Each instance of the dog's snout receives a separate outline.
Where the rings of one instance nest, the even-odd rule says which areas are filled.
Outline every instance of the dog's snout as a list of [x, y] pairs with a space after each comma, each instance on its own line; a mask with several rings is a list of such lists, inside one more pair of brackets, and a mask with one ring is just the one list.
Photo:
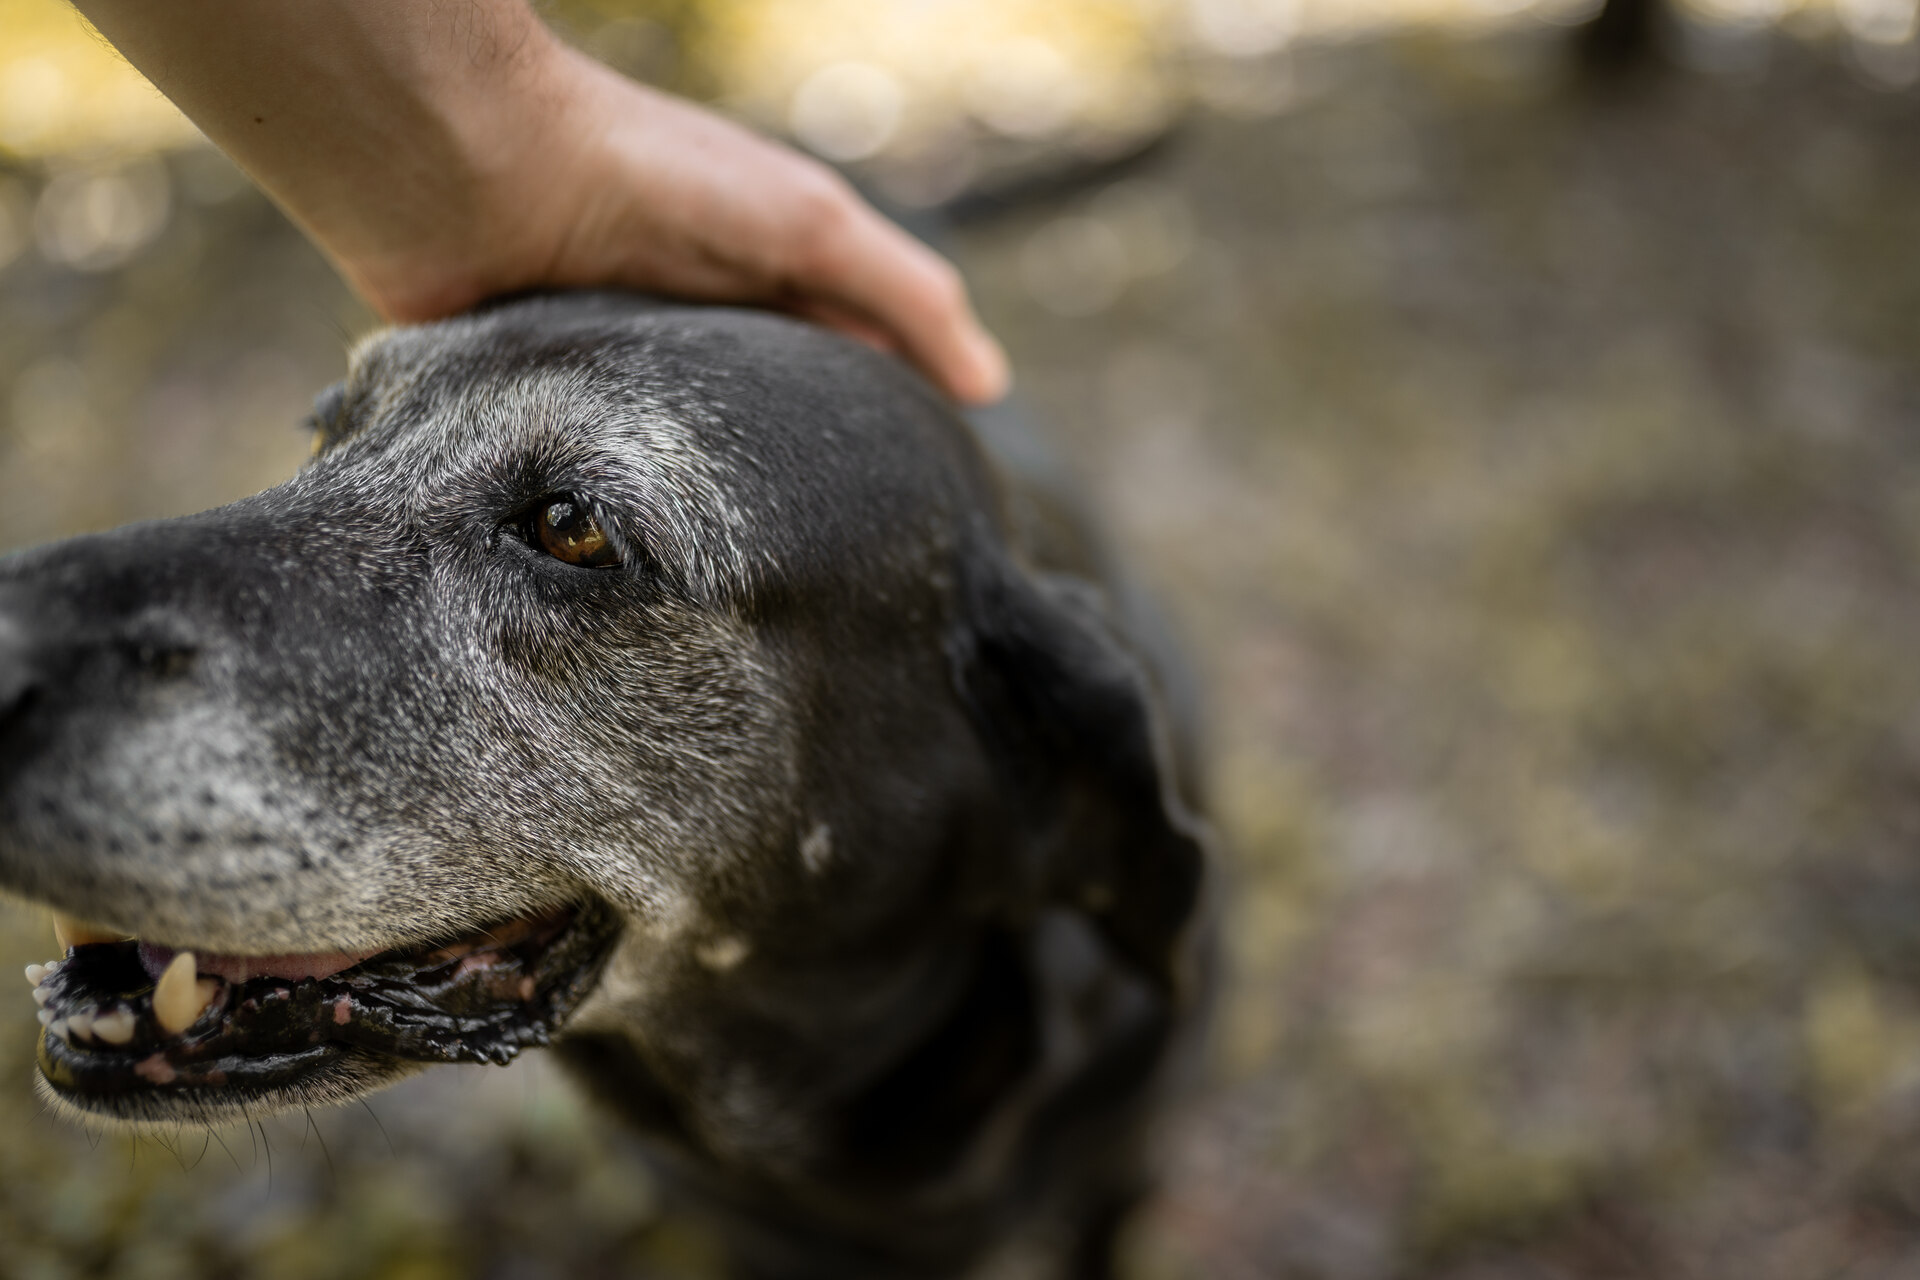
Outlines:
[[152, 610], [90, 627], [76, 623], [67, 604], [38, 595], [0, 589], [0, 726], [15, 720], [38, 691], [68, 688], [80, 670], [122, 673], [137, 680], [170, 681], [188, 675], [199, 656], [201, 646], [193, 627], [170, 613]]

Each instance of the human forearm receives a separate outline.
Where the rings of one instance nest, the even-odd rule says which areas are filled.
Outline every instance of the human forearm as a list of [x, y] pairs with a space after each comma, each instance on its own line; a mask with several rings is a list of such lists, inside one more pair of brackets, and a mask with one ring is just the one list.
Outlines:
[[[487, 228], [460, 225], [489, 207], [479, 187], [488, 180], [486, 156], [518, 158], [521, 140], [511, 135], [530, 113], [510, 109], [518, 98], [542, 93], [555, 41], [520, 0], [461, 0], [450, 5], [361, 0], [297, 3], [279, 0], [83, 0], [77, 6], [121, 51], [302, 224], [364, 291], [389, 257], [416, 253], [419, 246], [482, 236]], [[437, 308], [423, 301], [399, 310], [427, 314]]]
[[395, 321], [437, 319], [499, 293], [540, 286], [621, 286], [705, 300], [758, 303], [797, 312], [902, 353], [962, 401], [992, 400], [1005, 390], [1005, 358], [980, 328], [952, 266], [885, 221], [826, 168], [697, 107], [628, 81], [557, 41], [520, 0], [80, 0], [78, 5], [113, 42], [297, 220], [377, 309]]

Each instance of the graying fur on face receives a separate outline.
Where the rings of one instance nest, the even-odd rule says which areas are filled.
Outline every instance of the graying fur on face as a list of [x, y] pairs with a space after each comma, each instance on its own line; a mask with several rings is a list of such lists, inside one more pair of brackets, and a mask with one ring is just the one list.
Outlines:
[[[828, 1235], [910, 1261], [885, 1274], [940, 1274], [1033, 1211], [1027, 1166], [1049, 1168], [1046, 1204], [1091, 1218], [1128, 1196], [1161, 1062], [1196, 1001], [1202, 842], [1159, 694], [1164, 677], [1073, 515], [998, 477], [946, 404], [898, 364], [804, 325], [766, 316], [581, 296], [518, 301], [470, 318], [371, 338], [316, 410], [317, 457], [285, 485], [214, 512], [78, 539], [0, 562], [0, 887], [166, 947], [243, 956], [415, 949], [573, 905], [617, 920], [618, 945], [558, 1045], [575, 1073], [733, 1212], [765, 1224], [820, 1219], [777, 1247], [817, 1252]], [[356, 1096], [416, 1068], [360, 1047], [297, 1082], [233, 1096], [153, 1090], [84, 1105], [128, 1123], [210, 1120]], [[539, 546], [534, 517], [559, 500], [592, 512], [620, 559], [610, 568], [565, 563]]]
[[[380, 636], [331, 635], [330, 619], [289, 640], [292, 662], [270, 701], [198, 636], [193, 695], [166, 690], [143, 718], [88, 735], [28, 766], [56, 781], [22, 816], [23, 842], [49, 862], [103, 862], [92, 885], [48, 884], [51, 899], [162, 943], [246, 952], [368, 949], [470, 926], [590, 887], [651, 925], [679, 920], [689, 886], [725, 874], [765, 840], [766, 801], [791, 785], [782, 712], [750, 633], [728, 608], [753, 575], [734, 511], [676, 415], [710, 413], [684, 387], [656, 395], [605, 368], [517, 369], [466, 380], [446, 376], [466, 337], [454, 327], [377, 339], [360, 348], [345, 390], [353, 421], [328, 427], [339, 437], [296, 479], [236, 509], [273, 525], [259, 570], [278, 580], [262, 597], [306, 583], [319, 610], [367, 611]], [[628, 592], [629, 613], [595, 618], [502, 582], [496, 560], [509, 508], [551, 491], [587, 495], [614, 536], [644, 552], [665, 580], [659, 589]], [[383, 649], [369, 682], [321, 646], [371, 640]], [[194, 631], [199, 624], [157, 605], [151, 625]], [[101, 861], [100, 850], [154, 849], [138, 864]], [[354, 579], [329, 606], [325, 587], [338, 574]], [[301, 603], [260, 599], [263, 611]]]

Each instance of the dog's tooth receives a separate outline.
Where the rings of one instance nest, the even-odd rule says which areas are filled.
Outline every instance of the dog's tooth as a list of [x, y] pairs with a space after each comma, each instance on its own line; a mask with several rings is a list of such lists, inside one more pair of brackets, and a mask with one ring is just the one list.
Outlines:
[[68, 1016], [66, 1020], [71, 1035], [83, 1039], [91, 1039], [97, 1011], [90, 1007], [77, 1013]]
[[30, 964], [25, 967], [25, 975], [29, 983], [37, 987], [45, 980], [49, 973], [47, 966], [40, 964]]
[[117, 1008], [111, 1012], [95, 1016], [91, 1030], [96, 1037], [111, 1044], [123, 1045], [131, 1041], [135, 1028], [135, 1017], [131, 1009]]
[[53, 921], [56, 940], [63, 952], [75, 946], [124, 940], [128, 935], [110, 930], [62, 913], [55, 912]]
[[32, 995], [36, 1005], [44, 1007], [52, 995], [51, 991], [44, 987], [35, 987], [32, 992]]
[[48, 1025], [54, 1020], [55, 1016], [54, 1011], [44, 1008], [38, 1010], [36, 1017], [40, 1025], [44, 1027]]
[[177, 1034], [191, 1025], [207, 1007], [217, 989], [211, 982], [204, 984], [196, 982], [196, 958], [192, 951], [181, 951], [174, 956], [156, 983], [152, 999], [152, 1006], [156, 1021], [168, 1034]]
[[57, 1019], [48, 1024], [46, 1029], [48, 1034], [64, 1041], [68, 1041], [70, 1032], [71, 1020]]

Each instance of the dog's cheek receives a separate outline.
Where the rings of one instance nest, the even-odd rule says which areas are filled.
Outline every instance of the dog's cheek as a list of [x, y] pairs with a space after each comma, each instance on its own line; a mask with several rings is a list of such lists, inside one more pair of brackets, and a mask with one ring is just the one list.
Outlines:
[[703, 885], [783, 836], [791, 824], [791, 719], [776, 676], [758, 651], [749, 628], [675, 601], [636, 609], [618, 626], [574, 632], [552, 619], [494, 618], [490, 656], [495, 668], [475, 692], [490, 703], [486, 719], [497, 738], [487, 749], [513, 776], [517, 810], [540, 830], [564, 834], [583, 857], [669, 881], [673, 891], [707, 898]]

